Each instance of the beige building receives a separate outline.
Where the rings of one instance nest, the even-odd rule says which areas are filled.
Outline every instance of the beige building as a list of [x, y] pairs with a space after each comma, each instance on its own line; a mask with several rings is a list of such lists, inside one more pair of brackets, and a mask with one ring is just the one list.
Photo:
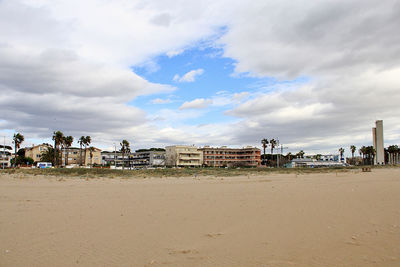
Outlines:
[[29, 157], [33, 159], [35, 163], [36, 162], [40, 162], [41, 161], [41, 157], [44, 152], [48, 150], [48, 148], [52, 147], [51, 145], [43, 143], [44, 144], [36, 145], [37, 146], [33, 145], [32, 147], [26, 147], [25, 150], [25, 157]]
[[[62, 154], [62, 166], [69, 165], [74, 165], [79, 166], [80, 164], [80, 149], [78, 148], [72, 147], [67, 149], [63, 149]], [[92, 154], [92, 158], [91, 155], [90, 148], [86, 148], [86, 159], [85, 156], [85, 149], [82, 149], [82, 165], [85, 166], [89, 166], [94, 164], [99, 165], [101, 165], [101, 150], [97, 148], [93, 148]], [[68, 153], [68, 159], [66, 162], [66, 157]]]
[[166, 151], [165, 162], [166, 166], [187, 167], [198, 167], [202, 166], [202, 159], [203, 161], [202, 151], [198, 150], [198, 148], [194, 146], [190, 146], [179, 145], [175, 146], [170, 146], [166, 147]]

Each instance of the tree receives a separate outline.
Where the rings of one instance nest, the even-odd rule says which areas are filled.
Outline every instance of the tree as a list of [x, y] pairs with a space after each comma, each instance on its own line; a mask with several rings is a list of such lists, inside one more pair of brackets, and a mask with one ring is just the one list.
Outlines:
[[[21, 134], [20, 133], [16, 133], [16, 135], [15, 133], [13, 137], [13, 141], [15, 148], [15, 159], [17, 156], [17, 151], [20, 147], [20, 146], [24, 140], [24, 136]], [[14, 167], [18, 166], [17, 165], [17, 160], [14, 160]]]
[[23, 156], [18, 156], [18, 157], [11, 159], [11, 164], [20, 165], [32, 165], [34, 161], [32, 158]]
[[369, 146], [365, 148], [366, 152], [366, 153], [369, 160], [369, 165], [373, 165], [376, 152], [373, 146]]
[[55, 166], [59, 166], [60, 162], [60, 147], [63, 142], [64, 136], [64, 134], [60, 131], [56, 131], [58, 132], [53, 132], [53, 135], [52, 140], [54, 140], [54, 164]]
[[389, 164], [396, 164], [397, 162], [397, 157], [398, 151], [399, 149], [397, 145], [392, 145], [390, 146], [389, 146], [387, 150], [389, 154], [389, 158], [388, 160]]
[[18, 150], [17, 155], [17, 156], [21, 157], [25, 157], [25, 148], [22, 148]]
[[343, 155], [345, 150], [343, 149], [345, 148], [339, 148], [340, 157], [340, 161], [343, 159]]
[[84, 155], [84, 164], [86, 167], [86, 155], [87, 145], [88, 147], [91, 143], [91, 138], [90, 136], [86, 136], [84, 139], [84, 143], [83, 143], [85, 148]]
[[41, 161], [44, 162], [51, 162], [54, 166], [55, 164], [54, 160], [55, 158], [55, 153], [54, 148], [50, 147], [48, 147], [46, 151], [44, 151], [41, 155]]
[[352, 158], [354, 161], [354, 155], [356, 150], [356, 146], [352, 145], [351, 144], [350, 149], [352, 154]]
[[122, 140], [122, 142], [120, 143], [122, 155], [123, 160], [123, 164], [122, 166], [124, 170], [125, 160], [125, 153], [127, 153], [129, 149], [130, 150], [129, 146], [130, 146], [129, 142], [126, 140]]
[[303, 158], [305, 153], [302, 149], [301, 151], [299, 151], [296, 155], [297, 158]]
[[81, 136], [79, 140], [78, 141], [78, 142], [80, 146], [80, 159], [79, 166], [82, 166], [82, 147], [84, 146], [86, 138], [85, 140], [85, 136]]
[[263, 165], [265, 165], [266, 149], [269, 143], [269, 141], [265, 138], [261, 140], [262, 145], [263, 149], [263, 162], [262, 160]]
[[69, 150], [68, 150], [72, 145], [73, 141], [73, 137], [71, 136], [67, 136], [63, 138], [63, 143], [66, 149], [65, 162], [65, 166], [69, 165], [68, 164], [68, 160]]
[[362, 157], [362, 164], [365, 165], [365, 163], [367, 155], [367, 148], [366, 146], [362, 146], [359, 150], [359, 152]]
[[[276, 146], [280, 144], [278, 144], [279, 141], [274, 139], [270, 139], [269, 143], [270, 141], [271, 152], [271, 156], [273, 160], [273, 151]], [[277, 155], [277, 163], [279, 163], [278, 158], [279, 155]]]
[[271, 152], [271, 156], [273, 153], [273, 151], [276, 146], [277, 146], [278, 142], [278, 141], [274, 139], [270, 139], [269, 144], [270, 142]]

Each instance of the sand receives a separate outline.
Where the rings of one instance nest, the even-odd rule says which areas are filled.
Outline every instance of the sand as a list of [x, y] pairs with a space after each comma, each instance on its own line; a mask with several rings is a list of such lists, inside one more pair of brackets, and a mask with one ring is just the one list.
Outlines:
[[272, 174], [268, 176], [247, 176], [223, 178], [204, 177], [127, 179], [88, 179], [0, 174], [0, 266], [400, 266], [400, 169], [373, 169], [370, 173], [357, 172], [297, 175], [293, 174]]

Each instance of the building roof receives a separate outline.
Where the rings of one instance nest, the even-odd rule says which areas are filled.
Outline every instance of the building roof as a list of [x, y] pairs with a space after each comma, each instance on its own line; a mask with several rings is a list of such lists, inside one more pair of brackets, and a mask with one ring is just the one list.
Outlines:
[[23, 149], [30, 150], [31, 150], [37, 147], [44, 146], [48, 147], [52, 147], [53, 146], [47, 143], [42, 143], [44, 144], [34, 145], [31, 147], [26, 147]]

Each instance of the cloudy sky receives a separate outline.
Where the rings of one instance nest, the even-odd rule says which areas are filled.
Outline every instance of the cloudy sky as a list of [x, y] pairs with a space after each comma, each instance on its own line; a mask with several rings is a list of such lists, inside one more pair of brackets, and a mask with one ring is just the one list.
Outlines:
[[173, 144], [186, 144], [241, 147], [247, 145], [260, 146], [260, 139], [278, 138], [288, 151], [296, 152], [302, 149], [308, 153], [336, 153], [341, 146], [347, 150], [350, 145], [371, 145], [371, 128], [377, 119], [384, 119], [385, 145], [400, 143], [400, 2], [388, 0], [316, 0], [312, 1], [298, 0], [285, 1], [263, 0], [244, 1], [220, 0], [112, 0], [0, 0], [0, 134], [10, 143], [13, 132], [20, 132], [26, 137], [25, 145], [51, 141], [52, 132], [58, 130], [78, 138], [83, 135], [91, 135], [95, 146], [108, 149], [123, 139], [130, 141], [134, 149], [150, 147], [162, 147]]

